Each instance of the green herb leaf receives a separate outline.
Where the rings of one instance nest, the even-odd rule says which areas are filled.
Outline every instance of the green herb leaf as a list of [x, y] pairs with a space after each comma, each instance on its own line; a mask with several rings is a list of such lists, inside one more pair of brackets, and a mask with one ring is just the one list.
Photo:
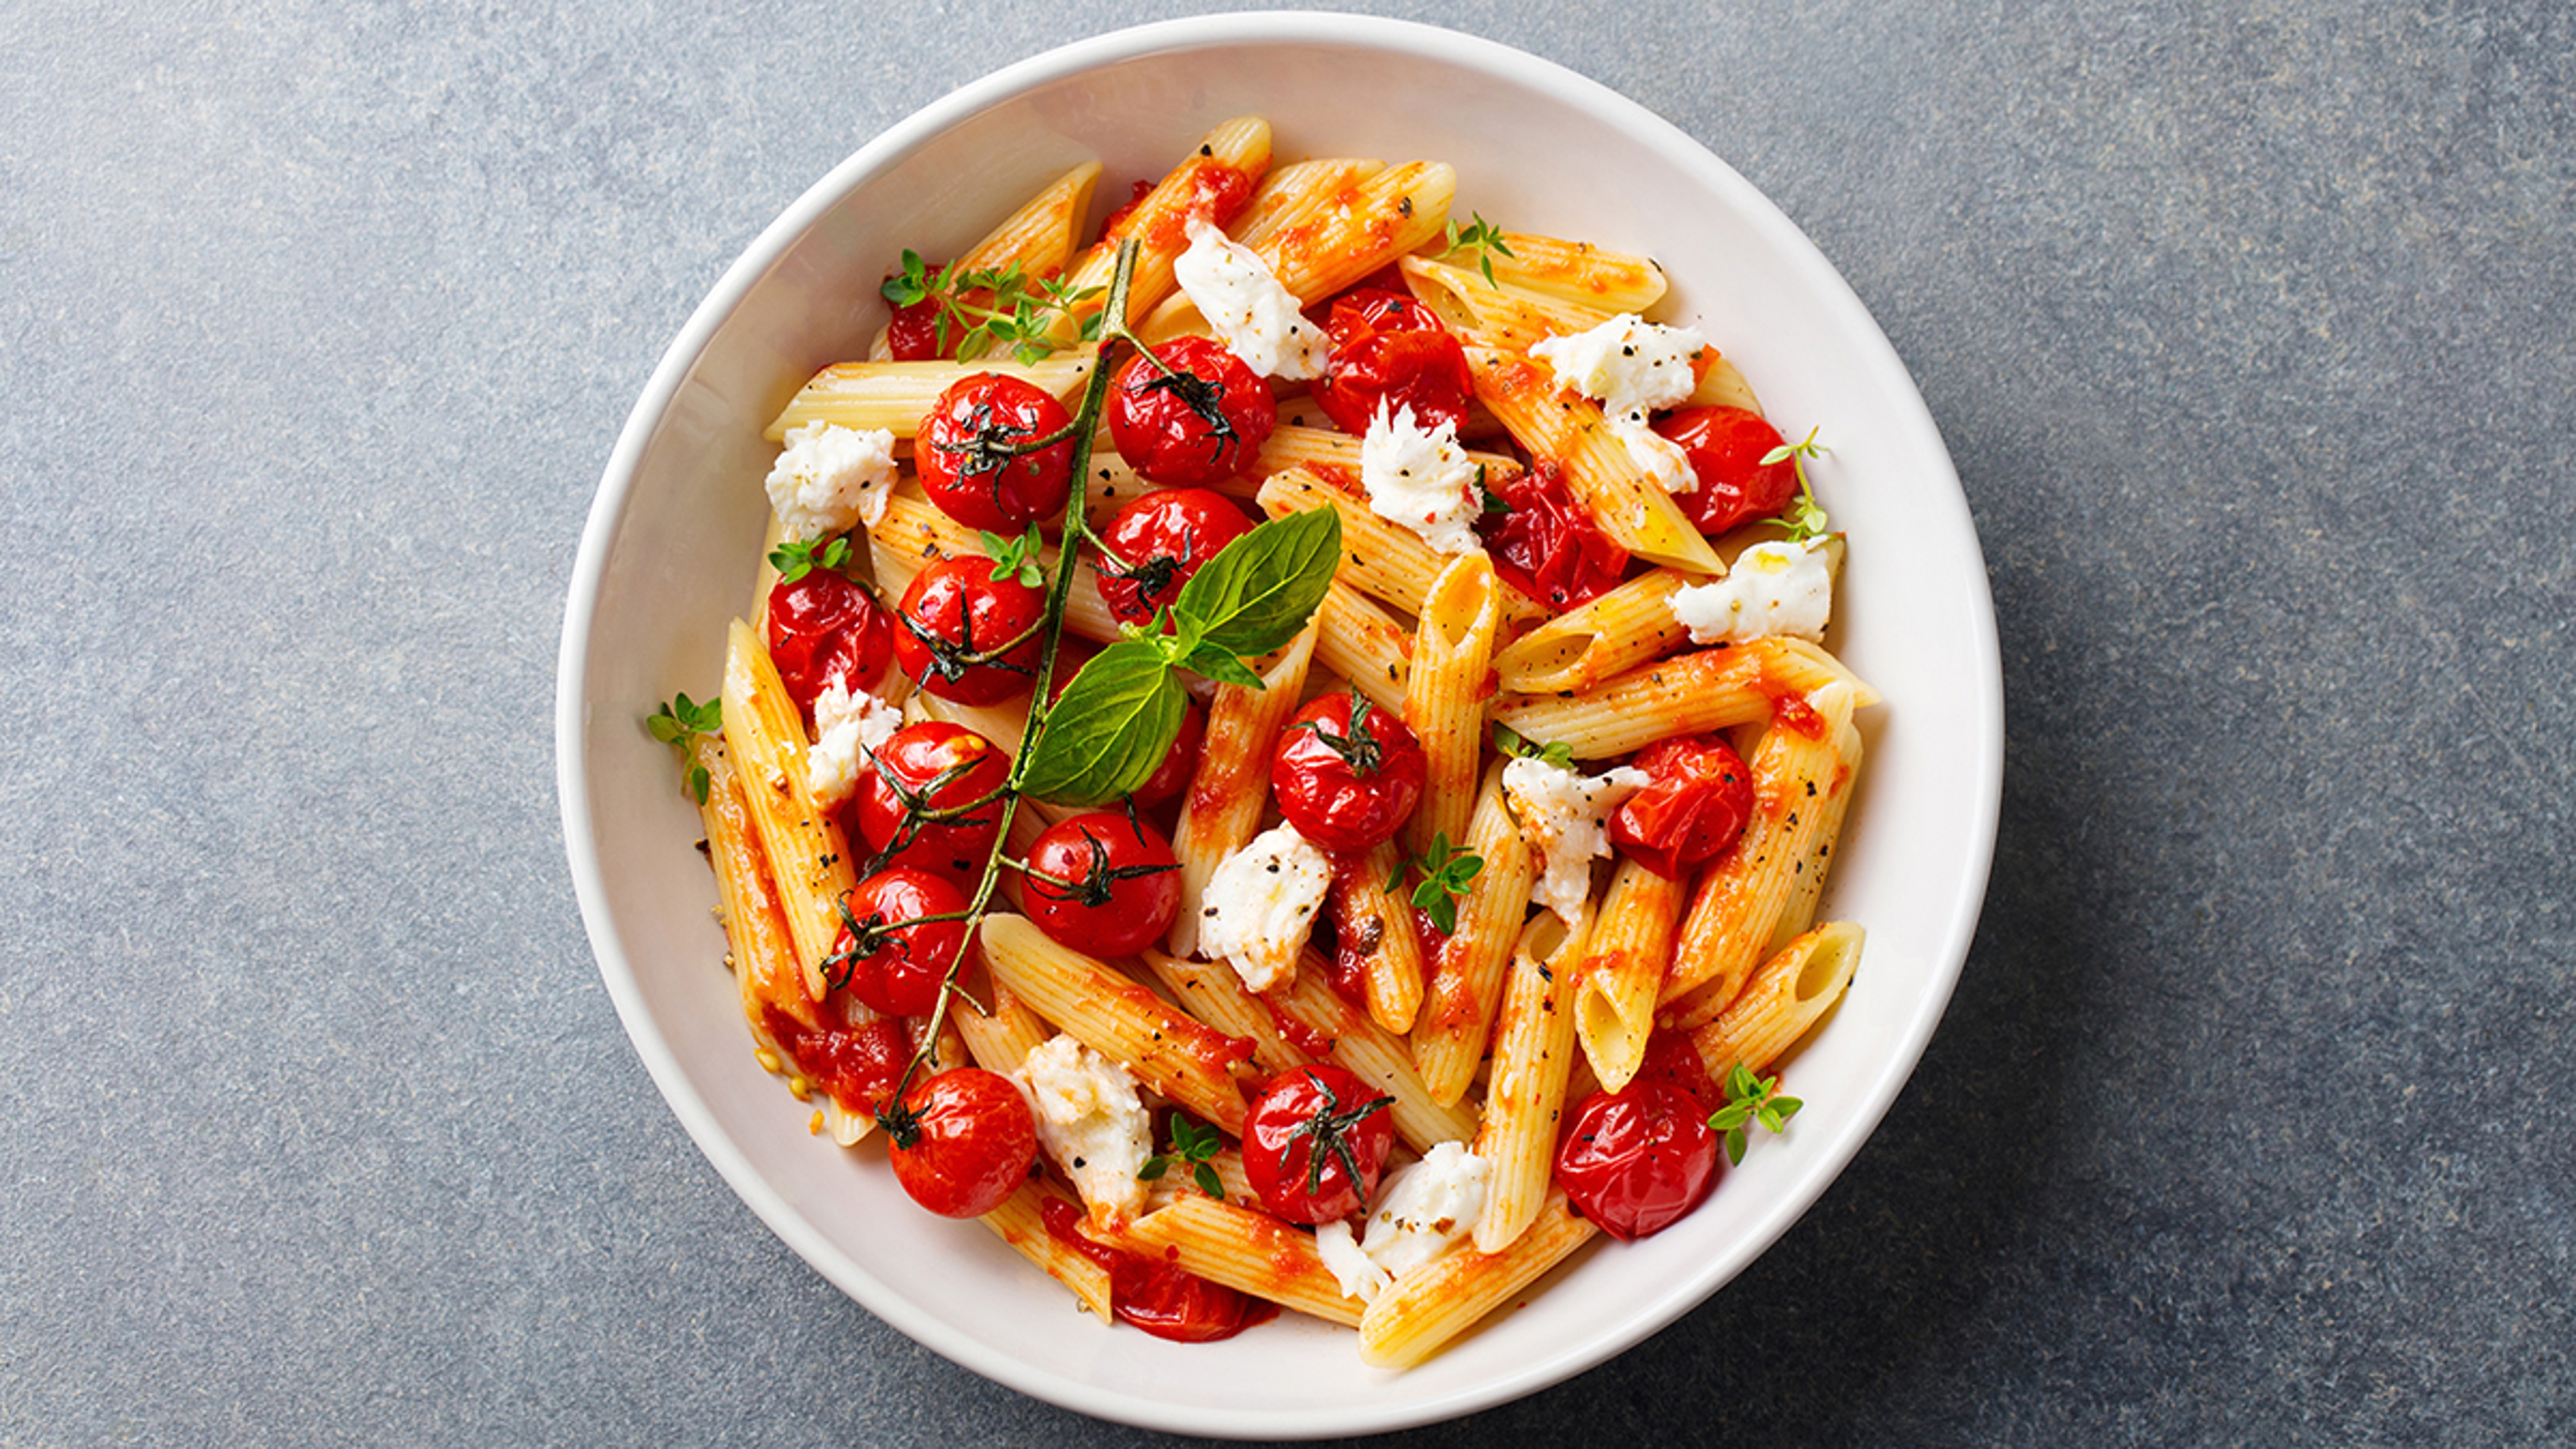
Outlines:
[[771, 551], [767, 558], [784, 582], [795, 582], [818, 568], [838, 571], [850, 557], [850, 546], [845, 536], [787, 541]]
[[1572, 769], [1573, 761], [1570, 743], [1552, 741], [1542, 745], [1530, 741], [1499, 721], [1492, 726], [1492, 739], [1498, 751], [1510, 757], [1537, 759], [1560, 768]]
[[1151, 640], [1120, 640], [1088, 661], [1048, 712], [1034, 747], [1021, 755], [1015, 787], [1033, 797], [1070, 805], [1100, 804], [1131, 792], [1157, 768], [1181, 726], [1187, 694]]
[[1832, 531], [1826, 513], [1816, 502], [1803, 462], [1828, 451], [1815, 441], [1820, 429], [1812, 428], [1805, 438], [1794, 444], [1784, 443], [1765, 454], [1760, 462], [1765, 466], [1791, 460], [1800, 486], [1799, 496], [1778, 516], [1766, 521], [1787, 531], [1792, 542], [1804, 542]]
[[1444, 933], [1455, 933], [1457, 904], [1484, 868], [1482, 859], [1450, 844], [1444, 832], [1438, 832], [1430, 849], [1410, 862], [1425, 878], [1412, 894], [1412, 902]]
[[1748, 1123], [1756, 1123], [1776, 1135], [1784, 1131], [1788, 1119], [1803, 1105], [1799, 1099], [1777, 1095], [1778, 1077], [1758, 1078], [1740, 1062], [1730, 1070], [1722, 1087], [1728, 1101], [1709, 1117], [1710, 1129], [1724, 1133], [1724, 1144], [1730, 1164], [1740, 1165], [1748, 1144]]
[[1248, 667], [1235, 653], [1217, 644], [1203, 641], [1179, 662], [1218, 683], [1235, 685], [1259, 691], [1267, 688], [1261, 676]]
[[1024, 536], [1016, 538], [1004, 538], [989, 531], [978, 530], [986, 555], [994, 561], [989, 580], [997, 582], [1014, 578], [1028, 588], [1040, 588], [1046, 580], [1040, 558], [1044, 541], [1038, 525], [1032, 522]]
[[1490, 287], [1500, 290], [1492, 269], [1491, 256], [1497, 254], [1510, 257], [1515, 255], [1504, 241], [1502, 231], [1476, 213], [1471, 213], [1471, 224], [1463, 228], [1452, 218], [1444, 226], [1444, 257], [1470, 251], [1476, 254], [1482, 274]]
[[1240, 656], [1255, 656], [1281, 647], [1306, 626], [1327, 590], [1341, 555], [1340, 518], [1332, 508], [1320, 508], [1261, 523], [1225, 547], [1185, 583], [1172, 607], [1183, 628], [1195, 639], [1213, 643]]
[[703, 703], [694, 702], [682, 691], [670, 702], [663, 704], [645, 723], [655, 740], [684, 749], [692, 736], [718, 733], [722, 727], [721, 699], [711, 699]]
[[1222, 1146], [1222, 1137], [1216, 1128], [1195, 1123], [1188, 1117], [1175, 1112], [1170, 1119], [1171, 1148], [1169, 1152], [1148, 1158], [1135, 1175], [1139, 1180], [1152, 1181], [1160, 1179], [1176, 1161], [1193, 1164], [1192, 1182], [1207, 1196], [1222, 1201], [1225, 1195], [1222, 1178], [1209, 1161]]

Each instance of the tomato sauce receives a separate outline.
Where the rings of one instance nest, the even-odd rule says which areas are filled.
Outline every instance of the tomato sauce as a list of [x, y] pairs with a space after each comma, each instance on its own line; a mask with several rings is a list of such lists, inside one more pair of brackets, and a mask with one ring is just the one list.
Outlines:
[[811, 1027], [771, 1006], [763, 1006], [764, 1027], [802, 1073], [852, 1113], [873, 1112], [898, 1081], [913, 1050], [900, 1021], [885, 1017], [851, 1028]]
[[1082, 1211], [1064, 1198], [1051, 1196], [1044, 1200], [1040, 1215], [1049, 1236], [1099, 1265], [1110, 1276], [1114, 1316], [1156, 1337], [1178, 1342], [1210, 1342], [1229, 1338], [1278, 1316], [1278, 1306], [1182, 1270], [1170, 1260], [1155, 1260], [1099, 1244], [1079, 1232]]

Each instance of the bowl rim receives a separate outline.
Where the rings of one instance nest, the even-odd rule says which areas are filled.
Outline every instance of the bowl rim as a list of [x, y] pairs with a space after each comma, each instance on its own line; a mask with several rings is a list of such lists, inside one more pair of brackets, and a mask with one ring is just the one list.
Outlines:
[[995, 1353], [882, 1287], [785, 1199], [730, 1137], [655, 1021], [610, 911], [591, 819], [585, 692], [596, 607], [611, 549], [656, 428], [723, 325], [804, 232], [858, 187], [973, 115], [1036, 89], [1120, 61], [1174, 52], [1258, 44], [1318, 45], [1410, 54], [1491, 73], [1579, 108], [1707, 171], [1746, 216], [1867, 340], [1868, 366], [1893, 373], [1905, 415], [1880, 419], [1940, 461], [1970, 556], [1983, 559], [1946, 446], [1894, 348], [1848, 283], [1787, 215], [1703, 144], [1632, 99], [1571, 69], [1490, 39], [1413, 21], [1311, 10], [1218, 14], [1153, 22], [1074, 41], [1010, 64], [931, 102], [860, 145], [772, 220], [724, 272], [666, 349], [622, 427], [593, 498], [569, 583], [557, 669], [556, 784], [577, 901], [604, 984], [647, 1073], [690, 1137], [740, 1199], [803, 1260], [871, 1314], [957, 1365], [1025, 1394], [1096, 1418], [1173, 1432], [1234, 1437], [1312, 1437], [1389, 1431], [1459, 1417], [1540, 1391], [1619, 1355], [1703, 1302], [1771, 1246], [1841, 1176], [1912, 1075], [1963, 971], [1988, 883], [1999, 820], [2004, 756], [2000, 654], [1990, 592], [1978, 568], [1965, 645], [1979, 664], [1970, 712], [1978, 735], [1970, 796], [1981, 804], [1965, 841], [1965, 866], [1933, 955], [1931, 976], [1853, 1114], [1853, 1127], [1821, 1149], [1802, 1186], [1777, 1200], [1721, 1271], [1659, 1300], [1625, 1326], [1452, 1393], [1399, 1404], [1350, 1403], [1298, 1411], [1187, 1412]]

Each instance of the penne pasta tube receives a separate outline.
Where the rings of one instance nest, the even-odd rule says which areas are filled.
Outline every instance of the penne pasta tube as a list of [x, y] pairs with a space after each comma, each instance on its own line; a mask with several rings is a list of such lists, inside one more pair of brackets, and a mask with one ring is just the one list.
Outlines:
[[1124, 1231], [1094, 1231], [1104, 1242], [1156, 1259], [1172, 1261], [1186, 1271], [1286, 1307], [1351, 1327], [1361, 1323], [1360, 1304], [1342, 1296], [1337, 1280], [1321, 1260], [1311, 1236], [1255, 1208], [1217, 1202], [1198, 1193], [1177, 1195], [1169, 1205], [1134, 1218]]
[[[1051, 277], [1061, 272], [1069, 262], [1103, 167], [1093, 160], [1071, 168], [1023, 204], [982, 239], [949, 262], [943, 271], [953, 276], [1018, 267], [1029, 278]], [[888, 355], [886, 328], [879, 328], [870, 356], [882, 358]], [[989, 293], [969, 292], [968, 299], [980, 305], [990, 302]], [[950, 338], [948, 350], [954, 350], [956, 339]]]
[[778, 892], [778, 902], [796, 952], [807, 994], [818, 1002], [826, 995], [821, 963], [831, 951], [840, 928], [839, 907], [857, 883], [848, 843], [836, 818], [813, 800], [808, 784], [803, 717], [749, 625], [737, 619], [731, 625], [722, 692], [725, 743], [743, 779], [746, 808]]
[[1251, 841], [1268, 798], [1273, 754], [1278, 735], [1300, 702], [1316, 641], [1316, 630], [1312, 622], [1287, 646], [1259, 666], [1264, 689], [1219, 684], [1210, 706], [1199, 763], [1182, 805], [1171, 844], [1181, 868], [1182, 901], [1167, 942], [1175, 955], [1194, 957], [1205, 888], [1224, 858]]
[[1476, 1116], [1470, 1108], [1437, 1101], [1415, 1066], [1404, 1040], [1382, 1029], [1332, 989], [1324, 974], [1320, 958], [1309, 951], [1291, 982], [1268, 996], [1282, 1018], [1328, 1046], [1325, 1055], [1395, 1100], [1388, 1110], [1400, 1140], [1420, 1152], [1442, 1141], [1466, 1141], [1476, 1133]]
[[1266, 1076], [1317, 1061], [1327, 1044], [1299, 1028], [1292, 1037], [1288, 1024], [1264, 998], [1246, 990], [1238, 973], [1226, 962], [1201, 962], [1147, 949], [1139, 957], [1168, 994], [1184, 1011], [1217, 1030], [1252, 1043], [1250, 1059]]
[[1551, 1184], [1558, 1129], [1576, 1048], [1574, 1013], [1570, 1008], [1572, 969], [1585, 950], [1592, 920], [1589, 901], [1571, 930], [1552, 911], [1539, 913], [1524, 928], [1516, 947], [1496, 1026], [1486, 1101], [1473, 1152], [1488, 1163], [1486, 1202], [1473, 1230], [1476, 1249], [1496, 1253], [1518, 1238], [1539, 1213]]
[[1258, 117], [1239, 117], [1220, 123], [1127, 214], [1073, 264], [1065, 280], [1072, 289], [1099, 287], [1103, 293], [1056, 316], [1051, 335], [1059, 346], [1073, 341], [1082, 319], [1100, 311], [1115, 270], [1119, 242], [1132, 237], [1140, 243], [1129, 285], [1127, 323], [1138, 324], [1174, 289], [1173, 263], [1187, 247], [1186, 220], [1194, 211], [1204, 213], [1212, 197], [1229, 188], [1220, 173], [1233, 171], [1257, 186], [1269, 170], [1272, 151], [1270, 126]]
[[1456, 172], [1447, 163], [1414, 161], [1390, 166], [1340, 190], [1283, 227], [1258, 248], [1282, 285], [1306, 306], [1333, 295], [1442, 235], [1456, 187]]
[[1379, 1368], [1406, 1369], [1427, 1359], [1582, 1246], [1599, 1230], [1592, 1222], [1574, 1215], [1561, 1193], [1552, 1194], [1528, 1229], [1498, 1254], [1463, 1248], [1412, 1270], [1378, 1295], [1360, 1318], [1362, 1361]]
[[1411, 1032], [1416, 1062], [1434, 1100], [1448, 1106], [1462, 1100], [1485, 1053], [1487, 1037], [1498, 1003], [1502, 978], [1522, 929], [1537, 871], [1536, 861], [1504, 799], [1499, 760], [1486, 773], [1468, 831], [1469, 848], [1484, 864], [1457, 908], [1458, 929], [1438, 952], [1424, 1005]]
[[[1610, 319], [1615, 310], [1531, 293], [1525, 290], [1486, 282], [1478, 269], [1407, 256], [1398, 264], [1413, 297], [1440, 317], [1444, 325], [1465, 345], [1525, 355], [1531, 346], [1550, 337], [1582, 333]], [[1496, 258], [1499, 284], [1502, 263]]]
[[1683, 407], [1730, 406], [1761, 415], [1763, 410], [1752, 388], [1735, 364], [1711, 347], [1697, 378], [1692, 394], [1682, 403]]
[[945, 390], [965, 378], [986, 372], [1018, 376], [1061, 400], [1069, 399], [1085, 384], [1095, 360], [1093, 350], [1088, 349], [1024, 364], [1008, 358], [984, 358], [973, 361], [845, 362], [825, 367], [809, 380], [763, 434], [771, 442], [783, 442], [787, 431], [811, 422], [826, 422], [861, 431], [884, 429], [903, 439], [916, 436], [920, 422]]
[[[1260, 478], [1295, 467], [1316, 470], [1337, 469], [1355, 479], [1361, 471], [1363, 437], [1326, 427], [1297, 425], [1282, 421], [1255, 451], [1255, 460], [1246, 475]], [[1487, 478], [1497, 481], [1524, 471], [1517, 459], [1504, 454], [1469, 450], [1466, 457], [1486, 471]]]
[[807, 991], [803, 970], [767, 870], [738, 773], [720, 740], [702, 735], [692, 741], [691, 762], [708, 772], [707, 798], [699, 806], [709, 859], [718, 880], [721, 917], [728, 937], [728, 957], [762, 1065], [773, 1073], [782, 1070], [781, 1050], [767, 1018], [773, 1009], [809, 1029], [823, 1025], [818, 1003]]
[[[1338, 471], [1292, 468], [1272, 475], [1259, 489], [1258, 502], [1268, 517], [1277, 518], [1319, 507], [1331, 506], [1341, 515], [1343, 558], [1339, 580], [1410, 615], [1420, 615], [1431, 587], [1449, 560], [1411, 531], [1378, 515], [1356, 491], [1357, 483]], [[1511, 588], [1500, 588], [1496, 597], [1504, 619], [1515, 623], [1544, 616], [1544, 607]]]
[[1378, 708], [1401, 711], [1410, 685], [1412, 637], [1378, 606], [1337, 580], [1329, 587], [1317, 615], [1316, 661], [1340, 676]]
[[1657, 658], [1688, 642], [1688, 631], [1673, 615], [1669, 600], [1694, 578], [1660, 567], [1620, 585], [1563, 614], [1547, 619], [1496, 653], [1493, 664], [1502, 691], [1523, 694], [1556, 694], [1581, 690]]
[[1703, 873], [1661, 989], [1664, 1019], [1676, 1026], [1697, 1025], [1727, 1005], [1769, 946], [1797, 879], [1822, 842], [1828, 822], [1839, 828], [1839, 810], [1828, 820], [1826, 804], [1848, 794], [1860, 763], [1861, 741], [1853, 722], [1854, 691], [1837, 682], [1816, 690], [1797, 714], [1782, 712], [1747, 763], [1754, 780], [1754, 808], [1741, 839]]
[[1005, 1075], [1020, 1068], [1029, 1053], [1053, 1037], [1055, 1031], [1014, 993], [997, 985], [987, 989], [994, 1009], [989, 1015], [962, 993], [954, 1002], [951, 1018], [976, 1066]]
[[1072, 1194], [1049, 1178], [1040, 1177], [1021, 1184], [1002, 1205], [983, 1215], [980, 1221], [1017, 1252], [1072, 1291], [1083, 1308], [1105, 1323], [1114, 1321], [1110, 1273], [1078, 1249], [1058, 1239], [1045, 1225], [1046, 1203], [1053, 1198], [1079, 1218], [1085, 1210]]
[[1574, 1019], [1583, 1050], [1605, 1090], [1623, 1089], [1642, 1065], [1654, 1019], [1657, 995], [1671, 957], [1675, 926], [1685, 897], [1684, 883], [1664, 877], [1638, 861], [1622, 857], [1614, 871], [1585, 952], [1574, 970]]
[[1808, 694], [1839, 681], [1852, 686], [1855, 708], [1878, 704], [1879, 696], [1820, 646], [1794, 639], [1767, 638], [1691, 652], [1635, 669], [1569, 696], [1505, 696], [1494, 702], [1490, 716], [1530, 740], [1567, 743], [1578, 760], [1627, 754], [1665, 737], [1719, 730], [1768, 720], [1779, 697]]
[[1834, 921], [1798, 936], [1754, 974], [1739, 997], [1713, 1019], [1691, 1031], [1691, 1042], [1714, 1081], [1722, 1082], [1738, 1063], [1755, 1073], [1763, 1072], [1816, 1024], [1848, 988], [1864, 944], [1865, 932], [1856, 924]]
[[[1273, 168], [1254, 195], [1250, 205], [1232, 230], [1235, 240], [1256, 252], [1267, 266], [1274, 261], [1277, 237], [1287, 228], [1306, 222], [1319, 209], [1355, 192], [1358, 185], [1386, 169], [1381, 161], [1355, 158], [1325, 158]], [[1150, 346], [1180, 335], [1203, 335], [1209, 330], [1193, 299], [1178, 290], [1164, 299], [1136, 332]]]
[[1413, 923], [1411, 893], [1403, 888], [1405, 856], [1391, 839], [1356, 859], [1341, 861], [1328, 902], [1340, 951], [1360, 961], [1360, 976], [1369, 1016], [1379, 1027], [1399, 1035], [1409, 1031], [1420, 1006], [1423, 990], [1423, 963], [1420, 939]]
[[997, 912], [984, 920], [979, 937], [985, 962], [995, 984], [1021, 998], [1036, 1013], [1084, 1044], [1125, 1064], [1143, 1084], [1238, 1138], [1243, 1130], [1245, 1104], [1232, 1069], [1249, 1055], [1250, 1044], [1199, 1022], [1118, 971], [1053, 942], [1025, 917]]
[[1577, 303], [1609, 313], [1644, 313], [1665, 295], [1669, 282], [1659, 264], [1647, 257], [1614, 251], [1588, 243], [1507, 231], [1500, 247], [1480, 252], [1480, 261], [1491, 264], [1495, 283], [1502, 287]]
[[1552, 371], [1520, 354], [1472, 346], [1466, 350], [1476, 395], [1533, 456], [1559, 462], [1569, 491], [1584, 504], [1603, 533], [1631, 553], [1699, 576], [1724, 573], [1716, 555], [1664, 486], [1639, 465], [1626, 439], [1613, 430], [1597, 403], [1557, 387]]
[[1478, 785], [1479, 765], [1487, 733], [1484, 723], [1490, 665], [1504, 591], [1488, 555], [1481, 550], [1452, 558], [1432, 583], [1420, 613], [1403, 715], [1426, 755], [1425, 783], [1419, 805], [1407, 825], [1406, 839], [1415, 854], [1429, 852], [1437, 839], [1456, 845], [1465, 839]]

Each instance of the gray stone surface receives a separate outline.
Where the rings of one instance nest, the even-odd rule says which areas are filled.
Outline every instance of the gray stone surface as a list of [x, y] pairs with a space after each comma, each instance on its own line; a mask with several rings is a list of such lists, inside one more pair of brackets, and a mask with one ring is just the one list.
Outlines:
[[[2524, 1443], [2576, 1439], [2570, 781], [2576, 359], [2576, 26], [2550, 4], [1827, 4], [1382, 7], [1512, 39], [1642, 99], [1742, 168], [1842, 266], [1911, 366], [1959, 462], [1993, 571], [2012, 719], [2003, 838], [1983, 931], [1944, 1029], [1872, 1145], [1815, 1210], [1737, 1284], [1642, 1348], [1555, 1391], [1412, 1439], [1436, 1445], [1640, 1435], [1781, 1444]], [[911, 1345], [836, 1295], [738, 1205], [655, 1097], [597, 981], [563, 865], [551, 775], [552, 655], [575, 538], [608, 445], [664, 343], [757, 227], [868, 134], [993, 65], [1145, 14], [1129, 5], [76, 5], [0, 6], [0, 687], [0, 1129], [0, 1443], [1128, 1443], [1140, 1437], [999, 1390]]]

